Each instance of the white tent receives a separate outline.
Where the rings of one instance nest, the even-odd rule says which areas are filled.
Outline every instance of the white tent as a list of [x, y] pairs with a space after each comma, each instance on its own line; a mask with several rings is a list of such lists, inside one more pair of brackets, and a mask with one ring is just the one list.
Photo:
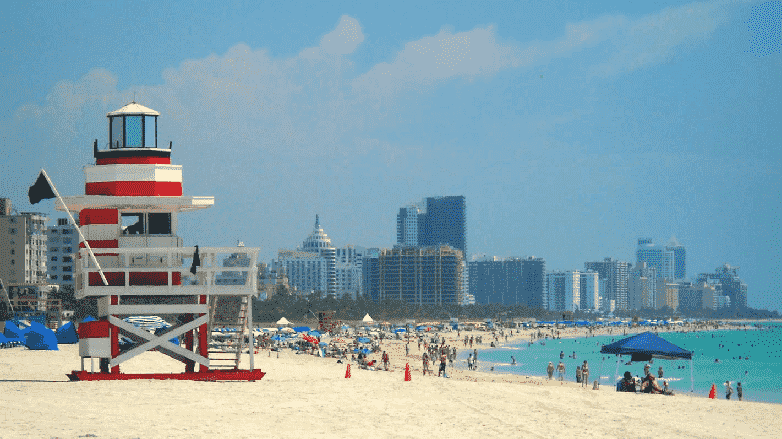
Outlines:
[[278, 321], [275, 323], [278, 325], [287, 325], [291, 323], [284, 317], [283, 317]]
[[368, 312], [364, 317], [362, 321], [365, 323], [372, 323], [373, 321], [373, 319], [369, 316]]

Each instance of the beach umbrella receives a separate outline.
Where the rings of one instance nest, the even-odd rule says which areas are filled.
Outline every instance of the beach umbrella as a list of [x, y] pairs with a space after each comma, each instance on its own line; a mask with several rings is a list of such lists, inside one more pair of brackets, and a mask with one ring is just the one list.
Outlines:
[[406, 329], [404, 328], [398, 328], [393, 331], [396, 333], [406, 332]]
[[311, 328], [310, 328], [306, 326], [302, 326], [298, 327], [294, 327], [293, 330], [298, 333], [311, 331]]
[[367, 323], [371, 323], [375, 321], [370, 317], [368, 313], [367, 313], [362, 320], [362, 322]]
[[276, 324], [279, 325], [288, 325], [291, 323], [284, 317], [283, 317], [279, 320], [278, 320]]

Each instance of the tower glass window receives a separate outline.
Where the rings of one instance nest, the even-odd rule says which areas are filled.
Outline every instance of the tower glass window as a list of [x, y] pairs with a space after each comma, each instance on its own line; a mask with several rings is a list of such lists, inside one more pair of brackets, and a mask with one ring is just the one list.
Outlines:
[[126, 136], [125, 147], [130, 148], [139, 148], [143, 147], [142, 140], [142, 116], [125, 116], [125, 124]]
[[156, 116], [144, 116], [144, 147], [151, 148], [156, 148]]
[[122, 116], [110, 117], [110, 148], [119, 148], [124, 147], [124, 141], [123, 137], [124, 127], [124, 120]]

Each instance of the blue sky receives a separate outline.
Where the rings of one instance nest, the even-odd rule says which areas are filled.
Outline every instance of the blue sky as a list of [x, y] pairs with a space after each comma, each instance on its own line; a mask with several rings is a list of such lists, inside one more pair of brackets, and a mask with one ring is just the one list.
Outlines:
[[83, 194], [83, 166], [90, 164], [92, 140], [106, 143], [106, 113], [133, 100], [160, 111], [159, 139], [174, 142], [173, 163], [183, 165], [185, 194], [216, 196], [215, 208], [181, 216], [180, 233], [187, 245], [227, 245], [239, 240], [261, 248], [261, 259], [270, 260], [279, 248], [295, 248], [311, 230], [316, 212], [334, 244], [387, 247], [395, 243], [395, 214], [403, 204], [436, 195], [466, 195], [468, 208], [468, 246], [470, 254], [545, 257], [548, 269], [581, 269], [584, 261], [613, 257], [633, 262], [638, 236], [664, 243], [673, 235], [687, 248], [689, 277], [729, 262], [749, 286], [749, 306], [782, 310], [780, 150], [782, 56], [780, 52], [781, 2], [640, 2], [566, 1], [538, 2], [451, 2], [317, 3], [311, 6], [290, 6], [275, 2], [232, 2], [225, 8], [187, 2], [67, 2], [53, 8], [49, 2], [6, 3], [2, 17], [2, 110], [0, 114], [1, 194], [11, 198], [18, 210], [54, 213], [51, 200], [33, 207], [27, 204], [26, 191], [41, 167], [47, 169], [62, 194]]

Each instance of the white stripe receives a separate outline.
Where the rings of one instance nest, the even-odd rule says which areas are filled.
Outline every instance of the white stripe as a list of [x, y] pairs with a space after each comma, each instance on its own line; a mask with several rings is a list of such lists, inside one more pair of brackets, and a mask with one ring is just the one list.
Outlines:
[[115, 164], [111, 165], [103, 165], [84, 167], [86, 183], [121, 181], [145, 181], [168, 182], [182, 182], [182, 165], [153, 164]]
[[82, 226], [82, 232], [86, 240], [115, 240], [119, 238], [119, 224], [91, 224], [89, 225]]

